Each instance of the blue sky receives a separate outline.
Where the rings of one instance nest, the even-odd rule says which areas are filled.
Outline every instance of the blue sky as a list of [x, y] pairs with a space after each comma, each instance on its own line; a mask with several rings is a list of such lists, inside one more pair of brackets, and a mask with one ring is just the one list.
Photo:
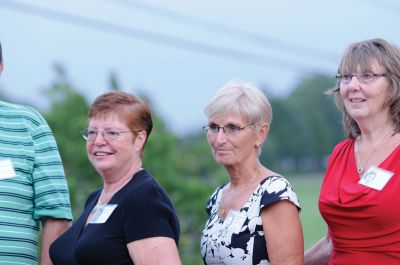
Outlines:
[[[264, 87], [268, 95], [286, 95], [305, 74], [318, 71], [334, 76], [342, 52], [350, 42], [380, 37], [400, 45], [400, 3], [393, 0], [374, 1], [370, 0], [336, 1], [312, 0], [297, 1], [293, 0], [268, 1], [264, 0], [251, 1], [219, 0], [186, 1], [182, 0], [145, 1], [125, 0], [88, 0], [84, 1], [64, 0], [55, 1], [45, 0], [0, 0], [0, 36], [5, 62], [5, 70], [0, 81], [0, 90], [17, 101], [29, 102], [40, 109], [44, 109], [48, 103], [42, 92], [55, 78], [53, 63], [60, 63], [64, 66], [71, 81], [91, 102], [95, 97], [109, 89], [108, 80], [110, 72], [115, 72], [124, 90], [135, 93], [144, 93], [151, 99], [152, 107], [161, 114], [174, 131], [183, 133], [200, 129], [206, 121], [202, 111], [207, 102], [224, 83], [233, 78], [239, 78]], [[263, 42], [254, 42], [256, 37]]]

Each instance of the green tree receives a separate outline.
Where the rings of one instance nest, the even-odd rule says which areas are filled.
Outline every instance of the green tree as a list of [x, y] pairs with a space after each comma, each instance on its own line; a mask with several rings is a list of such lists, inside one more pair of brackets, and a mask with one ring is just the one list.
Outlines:
[[275, 98], [271, 99], [274, 116], [269, 137], [262, 160], [270, 162], [271, 158], [274, 165], [280, 169], [282, 168], [286, 171], [313, 170], [322, 170], [327, 156], [338, 141], [343, 138], [342, 128], [340, 114], [335, 105], [332, 98], [324, 93], [328, 89], [333, 87], [335, 83], [333, 79], [326, 76], [318, 75], [305, 77], [287, 98]]
[[70, 83], [64, 70], [61, 65], [55, 65], [56, 75], [55, 80], [45, 92], [51, 103], [49, 108], [44, 115], [54, 133], [59, 148], [67, 178], [71, 194], [71, 199], [75, 217], [82, 211], [84, 203], [88, 194], [94, 187], [98, 187], [101, 183], [97, 173], [93, 168], [87, 158], [84, 139], [81, 136], [81, 132], [87, 125], [87, 115], [89, 106], [84, 96], [79, 93]]

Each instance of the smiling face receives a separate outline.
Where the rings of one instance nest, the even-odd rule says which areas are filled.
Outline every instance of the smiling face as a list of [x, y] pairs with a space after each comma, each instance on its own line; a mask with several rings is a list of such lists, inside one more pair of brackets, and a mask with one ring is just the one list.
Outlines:
[[[111, 176], [130, 171], [140, 159], [140, 152], [145, 140], [145, 131], [135, 132], [129, 132], [130, 130], [128, 126], [114, 113], [106, 113], [101, 115], [90, 118], [89, 121], [88, 129], [92, 131], [98, 132], [95, 138], [87, 141], [86, 146], [88, 158], [97, 171], [103, 176]], [[125, 132], [120, 134], [112, 139], [106, 139], [102, 133], [106, 131]]]
[[[389, 83], [386, 77], [376, 77], [370, 82], [366, 84], [360, 83], [355, 76], [348, 84], [340, 84], [340, 95], [343, 101], [344, 107], [349, 116], [358, 123], [364, 120], [372, 121], [375, 120], [377, 121], [382, 120], [386, 121], [389, 117], [389, 106], [385, 106], [388, 97]], [[376, 62], [371, 65], [371, 70], [375, 73], [385, 73], [385, 69]]]

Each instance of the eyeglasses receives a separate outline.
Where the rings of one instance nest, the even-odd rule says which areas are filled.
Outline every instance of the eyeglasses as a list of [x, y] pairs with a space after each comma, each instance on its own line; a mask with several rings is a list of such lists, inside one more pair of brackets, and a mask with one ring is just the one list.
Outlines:
[[104, 131], [100, 131], [92, 130], [87, 128], [81, 131], [83, 139], [87, 140], [88, 141], [94, 141], [99, 133], [100, 133], [105, 140], [110, 141], [116, 140], [120, 138], [123, 133], [136, 132], [138, 132], [142, 130], [126, 131], [108, 130]]
[[371, 82], [377, 77], [382, 77], [388, 75], [385, 73], [379, 73], [367, 72], [363, 72], [365, 73], [351, 74], [337, 74], [336, 77], [342, 84], [346, 84], [350, 83], [353, 77], [356, 76], [357, 79], [360, 83], [367, 84]]
[[238, 134], [241, 130], [251, 127], [253, 128], [255, 127], [254, 125], [250, 125], [242, 127], [236, 125], [231, 123], [224, 126], [220, 126], [214, 123], [211, 123], [211, 124], [203, 126], [203, 131], [211, 135], [214, 135], [219, 133], [219, 132], [221, 128], [225, 134], [231, 136]]

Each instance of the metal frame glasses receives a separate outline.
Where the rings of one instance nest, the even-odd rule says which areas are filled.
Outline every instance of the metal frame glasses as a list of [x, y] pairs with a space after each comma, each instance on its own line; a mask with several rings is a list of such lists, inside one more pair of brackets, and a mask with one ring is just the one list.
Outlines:
[[139, 132], [142, 130], [125, 131], [109, 130], [101, 131], [91, 130], [87, 128], [86, 128], [81, 131], [81, 132], [83, 139], [85, 139], [87, 141], [94, 141], [98, 135], [100, 133], [105, 140], [110, 141], [116, 140], [120, 138], [121, 134], [125, 133], [134, 132]]
[[362, 72], [364, 73], [350, 74], [337, 74], [335, 77], [343, 84], [349, 84], [353, 78], [355, 76], [360, 83], [367, 84], [373, 81], [376, 77], [380, 77], [387, 76], [387, 74], [385, 73], [380, 73], [366, 72]]
[[255, 125], [250, 125], [242, 127], [239, 126], [234, 124], [228, 124], [224, 126], [220, 126], [216, 124], [212, 123], [213, 124], [205, 125], [202, 127], [204, 132], [211, 135], [215, 135], [219, 133], [220, 129], [227, 135], [232, 136], [237, 134], [241, 131], [245, 129], [250, 127], [254, 129]]

